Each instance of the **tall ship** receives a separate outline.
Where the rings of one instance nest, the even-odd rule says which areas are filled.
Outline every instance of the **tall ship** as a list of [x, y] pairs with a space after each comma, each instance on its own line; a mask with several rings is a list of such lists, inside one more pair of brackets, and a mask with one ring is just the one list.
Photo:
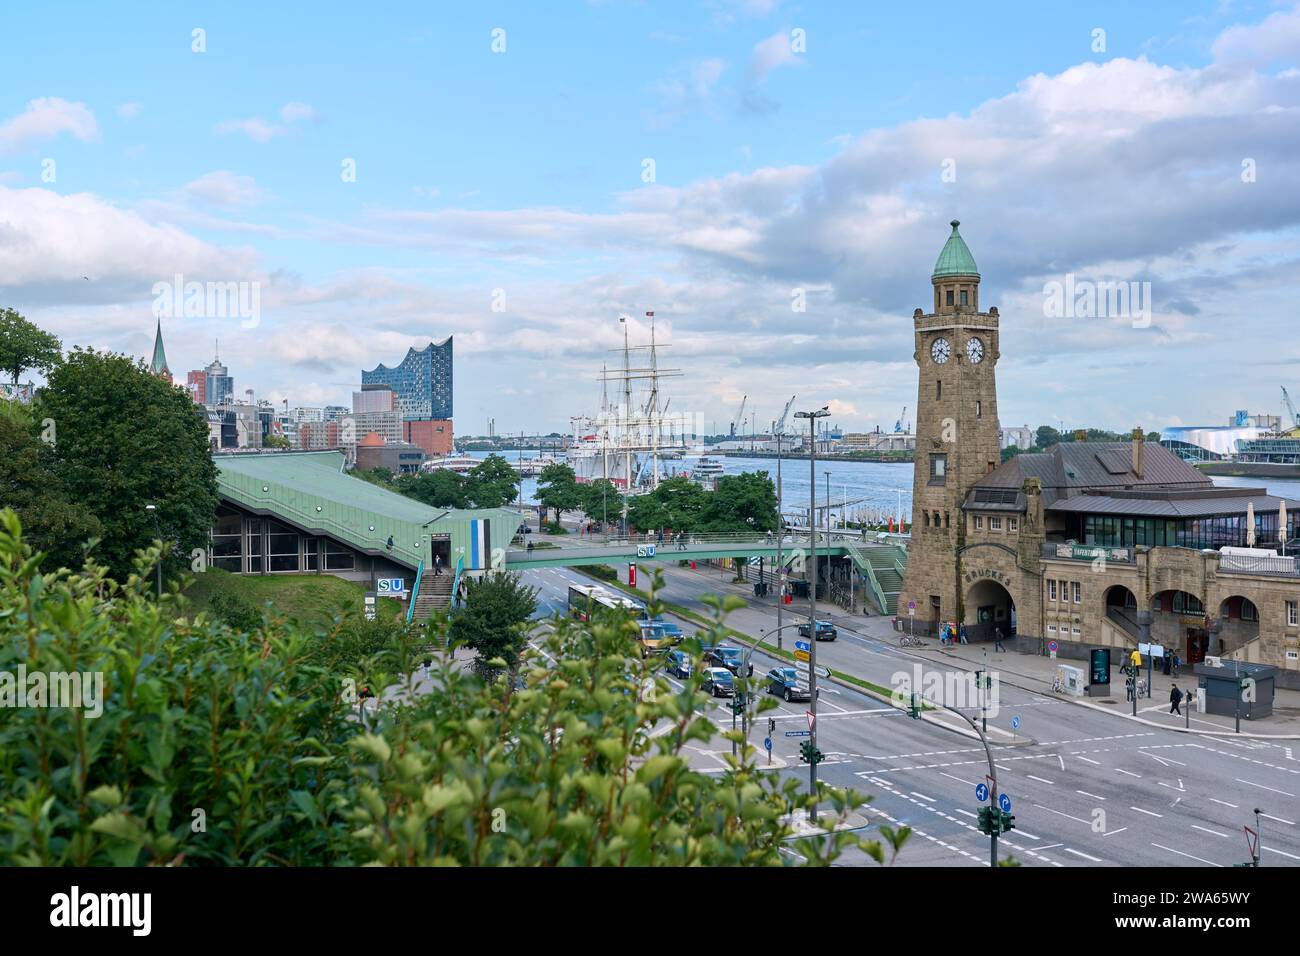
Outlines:
[[631, 345], [628, 316], [619, 316], [624, 338], [620, 364], [614, 368], [602, 367], [600, 378], [602, 385], [600, 412], [595, 415], [582, 415], [571, 418], [573, 434], [565, 455], [580, 484], [605, 479], [627, 494], [653, 490], [667, 474], [664, 461], [680, 459], [686, 452], [686, 416], [671, 417], [667, 412], [672, 399], [664, 401], [660, 385], [661, 379], [679, 376], [679, 370], [660, 368], [658, 351], [664, 347], [657, 339], [653, 312], [646, 312], [650, 341], [645, 345]]

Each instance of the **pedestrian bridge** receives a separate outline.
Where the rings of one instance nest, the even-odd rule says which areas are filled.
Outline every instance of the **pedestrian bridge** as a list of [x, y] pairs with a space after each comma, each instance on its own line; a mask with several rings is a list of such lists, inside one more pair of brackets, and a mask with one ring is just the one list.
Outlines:
[[[603, 535], [545, 539], [553, 547], [509, 547], [504, 556], [506, 569], [517, 572], [530, 569], [635, 563], [641, 565], [666, 562], [736, 558], [764, 558], [775, 568], [778, 558], [782, 566], [801, 570], [811, 555], [813, 543], [808, 531], [787, 532], [782, 536], [754, 533], [686, 535], [681, 541], [666, 538], [662, 543], [633, 536]], [[906, 560], [906, 551], [899, 540], [877, 541], [874, 536], [864, 540], [859, 532], [817, 532], [817, 555], [850, 559], [882, 613], [894, 613]]]

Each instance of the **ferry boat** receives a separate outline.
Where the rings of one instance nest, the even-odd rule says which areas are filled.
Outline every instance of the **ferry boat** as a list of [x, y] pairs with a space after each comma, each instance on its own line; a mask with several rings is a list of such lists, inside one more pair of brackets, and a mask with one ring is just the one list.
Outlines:
[[691, 470], [691, 478], [700, 483], [711, 487], [725, 472], [724, 467], [721, 462], [709, 457], [701, 457]]
[[421, 466], [421, 470], [428, 472], [440, 470], [449, 470], [461, 474], [467, 473], [482, 463], [481, 459], [463, 455], [449, 456], [427, 460]]

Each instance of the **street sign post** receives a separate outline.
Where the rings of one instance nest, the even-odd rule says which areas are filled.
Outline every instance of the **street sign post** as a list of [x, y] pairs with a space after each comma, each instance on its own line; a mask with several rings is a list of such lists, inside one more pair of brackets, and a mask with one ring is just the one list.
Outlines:
[[773, 742], [770, 736], [764, 738], [764, 746], [767, 752], [767, 761], [769, 765], [771, 763], [771, 759], [773, 747]]
[[804, 731], [788, 731], [783, 734], [787, 737], [811, 737], [811, 731]]
[[1011, 724], [1014, 729], [1018, 729], [1020, 725], [1020, 719], [1018, 715], [1012, 716]]
[[806, 716], [810, 730], [814, 729], [816, 718], [816, 714], [812, 710], [806, 711]]
[[797, 661], [806, 662], [810, 660], [810, 654], [808, 651], [800, 650], [795, 650], [793, 653]]
[[987, 785], [983, 783], [978, 783], [976, 789], [976, 793], [977, 799], [981, 802], [987, 801], [989, 796], [989, 789]]
[[999, 806], [1002, 811], [1006, 813], [1010, 813], [1012, 808], [1012, 803], [1010, 798], [1005, 792], [999, 795]]
[[796, 641], [795, 644], [796, 649], [804, 651], [810, 651], [810, 647], [808, 643], [804, 641]]
[[652, 558], [656, 556], [656, 545], [650, 544], [637, 547], [637, 558]]

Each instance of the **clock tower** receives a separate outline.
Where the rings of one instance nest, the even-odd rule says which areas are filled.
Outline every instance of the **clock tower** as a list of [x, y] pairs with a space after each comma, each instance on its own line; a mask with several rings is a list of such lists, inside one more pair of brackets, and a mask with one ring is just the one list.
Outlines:
[[911, 541], [897, 614], [905, 618], [909, 601], [915, 602], [914, 626], [919, 633], [932, 630], [939, 621], [961, 621], [958, 554], [967, 541], [962, 506], [973, 484], [1000, 464], [1000, 438], [996, 401], [995, 368], [999, 353], [999, 318], [996, 306], [985, 313], [979, 310], [980, 273], [954, 219], [951, 233], [932, 272], [933, 310], [928, 314], [917, 308], [914, 313], [915, 359], [919, 368]]

